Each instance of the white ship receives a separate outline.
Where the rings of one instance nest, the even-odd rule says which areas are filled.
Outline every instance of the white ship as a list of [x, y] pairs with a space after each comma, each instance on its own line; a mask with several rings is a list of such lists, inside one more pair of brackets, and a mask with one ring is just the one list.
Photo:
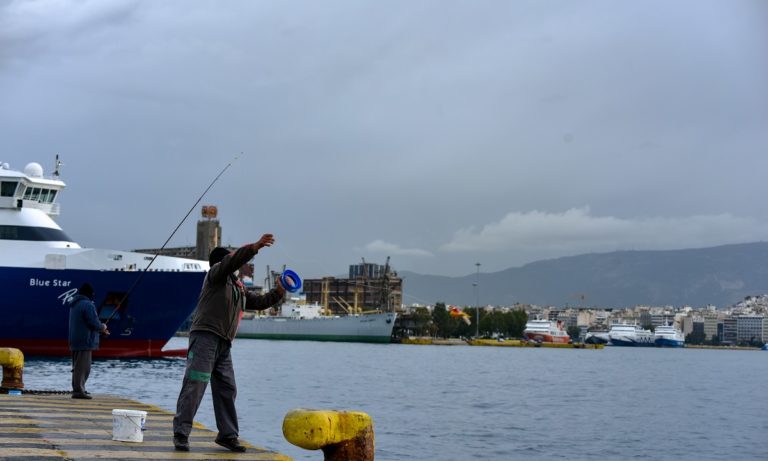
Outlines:
[[660, 326], [655, 329], [655, 345], [659, 347], [684, 347], [685, 338], [684, 334], [673, 326]]
[[565, 344], [569, 343], [570, 339], [569, 335], [565, 331], [561, 321], [553, 321], [537, 319], [535, 320], [529, 320], [526, 324], [525, 329], [523, 333], [526, 338], [533, 341], [551, 343], [558, 343]]
[[591, 331], [586, 333], [584, 340], [585, 343], [590, 344], [605, 344], [609, 343], [610, 339], [608, 331]]
[[638, 325], [618, 324], [613, 324], [609, 332], [610, 344], [616, 346], [655, 346], [655, 336], [653, 332], [642, 328]]
[[[60, 163], [58, 159], [52, 176], [46, 178], [42, 166], [36, 162], [28, 163], [22, 172], [12, 169], [9, 164], [0, 162], [0, 294], [0, 347], [18, 348], [26, 355], [69, 356], [68, 329], [69, 308], [67, 302], [84, 282], [90, 283], [97, 291], [94, 300], [100, 320], [108, 324], [111, 334], [102, 338], [94, 357], [156, 357], [168, 355], [186, 355], [185, 351], [162, 351], [163, 347], [194, 309], [199, 288], [208, 269], [208, 262], [109, 249], [83, 248], [63, 231], [54, 220], [60, 213], [59, 197], [66, 187], [59, 174]], [[114, 230], [103, 225], [105, 233]]]
[[241, 320], [236, 337], [241, 338], [272, 339], [281, 340], [302, 340], [381, 343], [387, 343], [391, 341], [392, 331], [395, 323], [396, 313], [375, 313], [352, 315], [323, 315], [323, 307], [318, 304], [303, 304], [293, 300], [280, 305], [280, 316], [267, 316], [259, 315], [249, 316], [245, 314]]

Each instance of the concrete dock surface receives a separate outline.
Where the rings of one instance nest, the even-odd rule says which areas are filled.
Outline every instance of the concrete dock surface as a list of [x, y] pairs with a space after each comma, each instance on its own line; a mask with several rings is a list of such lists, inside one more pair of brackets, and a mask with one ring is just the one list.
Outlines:
[[[9, 461], [54, 460], [78, 461], [83, 460], [161, 460], [166, 459], [291, 461], [290, 457], [250, 444], [241, 438], [241, 443], [248, 448], [245, 453], [234, 453], [214, 443], [215, 433], [196, 422], [190, 438], [191, 452], [175, 452], [172, 440], [172, 422], [173, 414], [157, 407], [136, 401], [108, 395], [95, 395], [92, 400], [72, 399], [69, 394], [47, 395], [10, 395], [0, 394], [0, 459]], [[147, 411], [146, 423], [142, 442], [126, 442], [113, 440], [113, 409]]]

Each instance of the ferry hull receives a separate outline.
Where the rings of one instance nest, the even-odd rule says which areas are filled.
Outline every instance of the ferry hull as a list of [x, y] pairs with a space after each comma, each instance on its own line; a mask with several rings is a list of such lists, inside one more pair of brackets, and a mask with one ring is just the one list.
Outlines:
[[586, 335], [584, 342], [587, 344], [600, 344], [604, 345], [609, 343], [609, 338], [607, 333], [591, 333], [591, 332]]
[[525, 333], [524, 336], [528, 339], [533, 341], [549, 343], [562, 344], [568, 344], [571, 337], [565, 336], [554, 336], [550, 334], [534, 333]]
[[[0, 346], [18, 348], [26, 355], [69, 356], [68, 339], [69, 308], [65, 302], [83, 282], [87, 282], [95, 287], [95, 303], [104, 322], [115, 306], [139, 279], [141, 272], [62, 269], [54, 270], [34, 268], [0, 267], [0, 292], [3, 296], [0, 305]], [[110, 335], [101, 337], [99, 350], [94, 352], [95, 357], [153, 357], [183, 354], [179, 351], [162, 352], [162, 348], [194, 310], [205, 272], [150, 272], [146, 273], [130, 292], [129, 297], [118, 312], [108, 323]]]
[[[93, 356], [103, 358], [147, 358], [170, 357], [185, 357], [187, 349], [162, 350], [167, 341], [160, 339], [154, 340], [141, 340], [113, 339], [101, 337], [99, 350], [93, 351]], [[0, 347], [12, 347], [20, 350], [27, 356], [47, 356], [58, 357], [71, 355], [67, 340], [40, 340], [0, 339]]]
[[654, 342], [647, 342], [637, 341], [633, 339], [620, 338], [610, 337], [610, 344], [614, 346], [629, 347], [651, 347], [655, 346]]
[[396, 317], [395, 313], [383, 313], [352, 316], [316, 318], [308, 319], [301, 319], [282, 317], [257, 317], [242, 320], [238, 329], [237, 338], [243, 338], [282, 340], [303, 340], [349, 342], [382, 343], [391, 343], [391, 337]]
[[655, 345], [658, 347], [668, 347], [673, 348], [684, 347], [684, 341], [670, 338], [657, 338], [655, 341]]
[[532, 341], [544, 343], [563, 344], [569, 344], [570, 338], [564, 330], [562, 321], [553, 321], [537, 319], [527, 321], [523, 334], [526, 338]]

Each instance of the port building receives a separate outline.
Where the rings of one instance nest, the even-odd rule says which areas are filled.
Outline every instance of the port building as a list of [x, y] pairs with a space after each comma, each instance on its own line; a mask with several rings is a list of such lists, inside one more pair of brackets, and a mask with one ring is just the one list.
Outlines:
[[349, 265], [348, 278], [326, 277], [311, 279], [304, 279], [303, 284], [303, 289], [308, 303], [317, 303], [334, 313], [357, 313], [377, 311], [393, 312], [402, 305], [402, 279], [389, 266], [389, 258], [387, 264], [381, 265], [365, 262], [359, 264]]
[[[222, 246], [222, 228], [218, 216], [218, 211], [216, 205], [204, 205], [201, 209], [201, 219], [197, 222], [196, 245], [194, 246], [137, 249], [132, 251], [140, 253], [150, 254], [164, 256], [173, 256], [207, 261], [210, 253], [215, 247]], [[246, 263], [240, 270], [241, 276], [253, 279], [254, 271], [254, 266], [250, 263]], [[234, 251], [236, 247], [224, 246], [229, 250]]]

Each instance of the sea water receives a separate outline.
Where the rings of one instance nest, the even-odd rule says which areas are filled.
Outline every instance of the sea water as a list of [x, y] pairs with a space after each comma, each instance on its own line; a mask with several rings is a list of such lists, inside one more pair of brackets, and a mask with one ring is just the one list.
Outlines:
[[[768, 460], [768, 352], [758, 351], [634, 348], [610, 348], [599, 350], [390, 345], [252, 340], [238, 339], [232, 348], [238, 387], [237, 405], [242, 439], [288, 455], [297, 460], [320, 460], [323, 454], [291, 446], [281, 434], [282, 417], [293, 408], [360, 410], [374, 418], [376, 461], [413, 460], [610, 460], [637, 459], [660, 460]], [[173, 412], [184, 371], [184, 359], [95, 360], [88, 384], [89, 392], [114, 394], [147, 402]], [[24, 373], [25, 387], [32, 389], [68, 389], [70, 377], [68, 360], [28, 359]], [[196, 419], [215, 431], [215, 422], [210, 396], [206, 394]], [[185, 347], [186, 338], [173, 338], [171, 347]]]

